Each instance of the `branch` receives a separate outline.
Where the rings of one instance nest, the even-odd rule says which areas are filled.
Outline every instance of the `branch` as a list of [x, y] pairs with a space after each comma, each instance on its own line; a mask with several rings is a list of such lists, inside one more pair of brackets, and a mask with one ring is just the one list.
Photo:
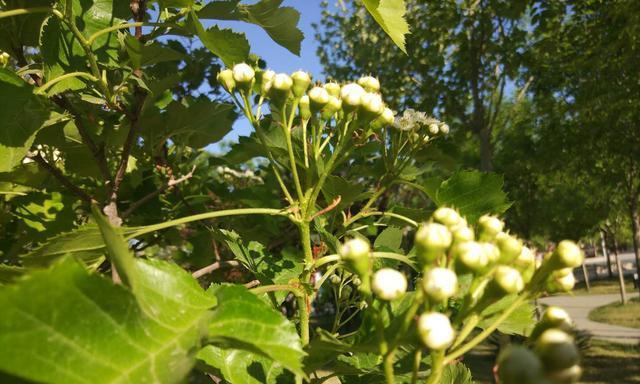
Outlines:
[[40, 153], [28, 157], [36, 162], [41, 167], [51, 174], [63, 185], [71, 192], [84, 201], [91, 204], [95, 200], [79, 187], [77, 186], [69, 179], [56, 167], [49, 163], [42, 157]]
[[240, 262], [233, 260], [227, 261], [221, 261], [215, 262], [196, 271], [192, 273], [192, 276], [197, 279], [218, 269], [225, 267], [234, 267], [241, 266]]
[[309, 221], [313, 221], [313, 219], [326, 213], [338, 206], [341, 201], [341, 196], [339, 195], [334, 199], [330, 205], [319, 211], [314, 214], [309, 220]]
[[137, 201], [131, 204], [128, 209], [121, 214], [121, 218], [125, 218], [129, 216], [137, 209], [165, 191], [170, 189], [174, 186], [191, 178], [196, 167], [194, 165], [191, 171], [178, 179], [174, 179], [172, 175], [167, 184], [166, 184], [143, 197]]

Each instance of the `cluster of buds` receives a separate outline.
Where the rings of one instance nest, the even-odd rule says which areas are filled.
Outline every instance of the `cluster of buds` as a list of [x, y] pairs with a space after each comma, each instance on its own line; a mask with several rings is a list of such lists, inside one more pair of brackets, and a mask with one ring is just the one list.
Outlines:
[[500, 384], [554, 383], [576, 383], [580, 377], [582, 372], [579, 363], [579, 352], [570, 333], [572, 329], [572, 323], [568, 314], [559, 307], [549, 307], [527, 341], [533, 347], [530, 349], [524, 346], [511, 346], [502, 351], [498, 359], [498, 375]]
[[431, 138], [440, 135], [444, 135], [448, 134], [450, 130], [449, 126], [445, 123], [427, 115], [426, 113], [413, 110], [414, 109], [408, 109], [403, 112], [404, 113], [396, 118], [393, 127], [401, 131], [408, 132], [410, 140], [426, 142]]
[[394, 112], [384, 104], [380, 91], [380, 82], [372, 76], [363, 76], [355, 82], [340, 84], [333, 82], [329, 82], [322, 84], [313, 84], [311, 76], [307, 72], [297, 71], [290, 75], [285, 73], [276, 73], [270, 70], [260, 70], [256, 71], [250, 66], [244, 63], [234, 65], [233, 69], [224, 69], [217, 76], [218, 81], [228, 93], [242, 92], [248, 93], [253, 91], [279, 108], [288, 102], [295, 101], [298, 107], [300, 117], [304, 120], [309, 120], [313, 115], [325, 120], [350, 114], [355, 114], [360, 121], [364, 121], [370, 124], [372, 128], [376, 129], [394, 124]]

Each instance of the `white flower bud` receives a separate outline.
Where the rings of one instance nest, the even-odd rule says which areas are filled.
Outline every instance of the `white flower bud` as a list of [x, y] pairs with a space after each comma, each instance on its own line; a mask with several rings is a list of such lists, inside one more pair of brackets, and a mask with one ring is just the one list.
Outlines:
[[457, 211], [453, 209], [446, 207], [440, 207], [434, 211], [433, 216], [432, 214], [434, 220], [450, 228], [460, 223], [461, 218]]
[[326, 120], [330, 119], [337, 111], [339, 111], [342, 105], [342, 101], [336, 97], [334, 96], [330, 96], [328, 102], [322, 110], [321, 113], [322, 118]]
[[458, 243], [467, 242], [473, 241], [475, 237], [474, 232], [472, 229], [465, 225], [455, 225], [451, 230], [453, 238], [454, 243]]
[[481, 244], [487, 258], [488, 264], [493, 264], [497, 262], [500, 258], [500, 251], [494, 244], [486, 242], [481, 243]]
[[385, 106], [380, 95], [375, 93], [364, 93], [361, 98], [361, 103], [364, 110], [373, 114], [377, 116], [383, 113]]
[[504, 222], [494, 216], [488, 215], [484, 215], [478, 220], [478, 224], [480, 228], [481, 236], [489, 240], [492, 239], [499, 233], [503, 230], [504, 226]]
[[569, 240], [562, 240], [558, 245], [553, 255], [552, 259], [554, 259], [561, 268], [573, 268], [577, 267], [581, 265], [584, 259], [584, 255], [582, 251], [578, 245], [573, 242]]
[[354, 259], [368, 258], [370, 251], [370, 246], [368, 242], [360, 238], [354, 238], [344, 243], [340, 249], [339, 255], [343, 259], [355, 260]]
[[457, 290], [457, 277], [454, 272], [446, 268], [435, 267], [429, 270], [424, 274], [422, 282], [422, 287], [426, 295], [435, 302], [441, 302], [453, 296]]
[[466, 267], [476, 272], [480, 271], [488, 265], [488, 259], [486, 253], [483, 247], [479, 242], [472, 241], [457, 244], [454, 248], [454, 254], [457, 260], [458, 260]]
[[526, 269], [530, 266], [535, 264], [535, 256], [533, 252], [527, 247], [523, 246], [521, 251], [517, 258], [515, 259], [514, 263], [516, 267], [522, 269]]
[[573, 338], [565, 332], [554, 327], [543, 332], [536, 341], [534, 349], [542, 361], [547, 372], [554, 372], [566, 369], [573, 366], [579, 362], [579, 353], [573, 341]]
[[231, 69], [224, 69], [218, 73], [217, 78], [218, 81], [223, 87], [227, 92], [232, 93], [235, 88], [236, 83], [234, 79], [233, 72]]
[[553, 306], [549, 306], [546, 310], [543, 315], [541, 321], [547, 323], [552, 327], [557, 328], [567, 329], [571, 328], [572, 321], [568, 313], [563, 309], [559, 307]]
[[425, 346], [433, 350], [443, 350], [450, 346], [454, 340], [455, 334], [448, 317], [440, 313], [434, 312], [421, 314], [418, 320], [417, 329], [420, 337]]
[[280, 74], [276, 74], [272, 82], [272, 88], [277, 90], [284, 91], [289, 91], [293, 85], [293, 81], [290, 76], [284, 73], [278, 73]]
[[309, 96], [305, 95], [300, 98], [298, 107], [299, 109], [300, 117], [304, 120], [309, 120], [312, 114], [310, 107], [310, 100]]
[[452, 237], [451, 233], [446, 226], [436, 223], [427, 223], [420, 226], [417, 231], [415, 237], [415, 243], [420, 261], [424, 264], [430, 263], [443, 253], [452, 243]]
[[380, 89], [380, 84], [377, 78], [370, 76], [363, 76], [356, 82], [360, 85], [367, 91], [370, 92], [378, 92]]
[[245, 63], [236, 64], [233, 68], [233, 77], [238, 85], [246, 85], [251, 83], [255, 76], [255, 72], [252, 67]]
[[435, 135], [439, 133], [439, 127], [437, 123], [432, 123], [428, 125], [428, 130], [431, 135]]
[[448, 134], [450, 130], [449, 126], [445, 123], [442, 123], [439, 128], [441, 133], [446, 135], [447, 134]]
[[504, 292], [509, 294], [521, 292], [524, 287], [524, 282], [520, 273], [516, 269], [503, 265], [501, 265], [496, 268], [494, 278], [497, 284]]
[[521, 254], [523, 247], [522, 241], [504, 232], [500, 232], [496, 237], [496, 241], [497, 245], [500, 250], [500, 262], [506, 264], [511, 262], [517, 257]]
[[571, 269], [568, 269], [570, 272], [569, 273], [563, 272], [567, 269], [563, 270], [554, 272], [552, 276], [553, 280], [550, 281], [548, 287], [550, 291], [554, 292], [558, 291], [563, 292], [569, 292], [574, 288], [575, 284], [575, 278]]
[[398, 299], [407, 291], [407, 281], [404, 275], [399, 271], [389, 268], [382, 268], [374, 273], [371, 289], [376, 296], [382, 300], [391, 301]]
[[329, 102], [330, 98], [329, 94], [325, 88], [316, 86], [311, 89], [308, 93], [309, 98], [312, 103], [314, 110], [318, 110], [325, 106]]
[[341, 87], [340, 85], [334, 82], [328, 82], [330, 83], [325, 83], [323, 86], [331, 96], [337, 97], [340, 95]]
[[270, 70], [267, 70], [263, 72], [262, 73], [260, 81], [260, 87], [261, 93], [264, 97], [265, 96], [267, 95], [272, 85], [272, 82], [275, 76], [276, 75], [274, 71]]
[[389, 108], [385, 107], [383, 111], [381, 116], [380, 116], [383, 123], [388, 126], [393, 124], [394, 122], [395, 117], [393, 111]]
[[362, 102], [362, 98], [365, 93], [364, 89], [359, 85], [355, 83], [350, 83], [343, 86], [340, 91], [340, 98], [342, 99], [343, 107], [347, 107], [351, 109], [360, 106]]

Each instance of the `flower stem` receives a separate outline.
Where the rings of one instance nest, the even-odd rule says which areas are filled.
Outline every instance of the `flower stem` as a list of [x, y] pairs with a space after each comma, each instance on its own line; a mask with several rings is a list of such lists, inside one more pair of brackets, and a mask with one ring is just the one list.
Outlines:
[[435, 384], [439, 383], [442, 375], [444, 366], [446, 363], [444, 359], [444, 351], [431, 351], [431, 371], [428, 379], [425, 384]]

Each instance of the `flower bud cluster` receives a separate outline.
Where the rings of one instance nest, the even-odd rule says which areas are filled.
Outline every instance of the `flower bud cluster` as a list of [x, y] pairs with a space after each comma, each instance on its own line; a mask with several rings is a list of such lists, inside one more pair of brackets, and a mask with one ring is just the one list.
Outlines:
[[417, 141], [427, 142], [432, 137], [448, 134], [450, 129], [447, 124], [427, 115], [426, 113], [413, 110], [414, 109], [406, 109], [403, 114], [395, 119], [393, 127], [401, 131], [409, 132], [409, 137]]

